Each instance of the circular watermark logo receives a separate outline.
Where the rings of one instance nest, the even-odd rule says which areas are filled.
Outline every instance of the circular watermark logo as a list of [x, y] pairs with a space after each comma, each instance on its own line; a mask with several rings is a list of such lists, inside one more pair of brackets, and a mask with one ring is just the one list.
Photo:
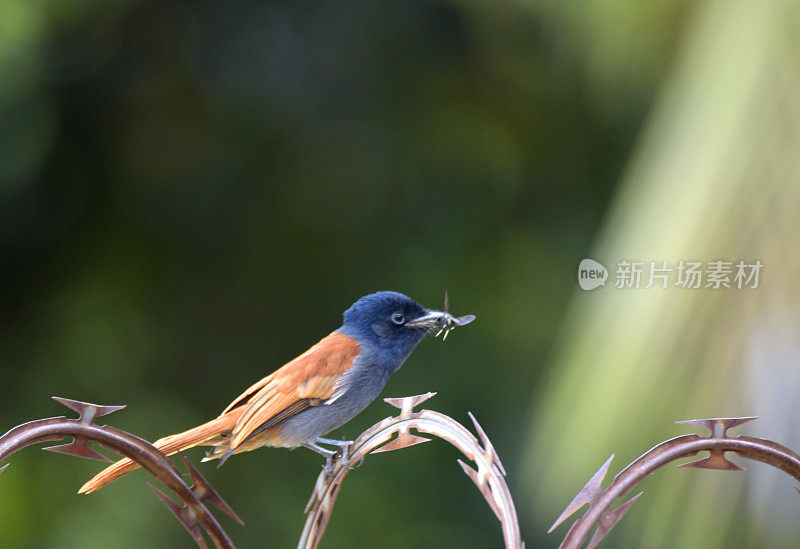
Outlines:
[[578, 269], [578, 281], [581, 289], [588, 291], [596, 288], [600, 286], [605, 286], [605, 282], [608, 277], [608, 270], [600, 263], [592, 259], [586, 258], [580, 262]]

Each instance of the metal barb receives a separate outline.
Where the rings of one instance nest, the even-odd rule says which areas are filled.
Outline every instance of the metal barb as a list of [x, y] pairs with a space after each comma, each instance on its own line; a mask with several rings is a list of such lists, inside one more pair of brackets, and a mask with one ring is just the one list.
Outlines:
[[193, 484], [190, 489], [200, 501], [207, 501], [241, 525], [246, 525], [205, 479], [191, 462], [187, 459], [183, 453], [179, 454], [185, 465], [187, 470], [192, 478]]
[[445, 293], [444, 300], [443, 312], [448, 313], [449, 311], [449, 302], [448, 293], [446, 289]]
[[471, 420], [475, 428], [481, 442], [485, 450], [485, 453], [490, 462], [494, 463], [497, 467], [500, 473], [504, 476], [506, 476], [506, 472], [501, 462], [499, 457], [487, 435], [473, 414], [468, 411], [468, 416]]
[[209, 549], [204, 539], [196, 516], [193, 511], [186, 506], [183, 506], [177, 503], [161, 491], [149, 483], [147, 484], [156, 495], [177, 518], [194, 539], [198, 546], [204, 549]]
[[481, 480], [481, 476], [479, 472], [465, 463], [462, 459], [457, 459], [457, 463], [460, 465], [462, 469], [478, 488], [484, 496], [485, 499], [499, 521], [503, 522], [503, 514], [498, 505], [492, 492], [490, 487], [486, 482]]
[[400, 449], [423, 443], [431, 441], [430, 439], [412, 434], [406, 430], [399, 432], [397, 437], [386, 444], [372, 451], [373, 454], [381, 453]]
[[685, 463], [679, 464], [678, 467], [694, 468], [720, 470], [730, 470], [743, 471], [747, 469], [725, 459], [725, 452], [721, 450], [710, 450], [708, 457]]
[[603, 491], [601, 485], [614, 458], [614, 454], [612, 454], [583, 487], [573, 499], [549, 529], [547, 533], [550, 533], [579, 509], [585, 505], [592, 505]]
[[9, 464], [7, 464], [1, 467], [0, 468], [0, 474], [2, 474], [6, 468], [7, 468]]
[[758, 418], [755, 416], [751, 417], [721, 418], [715, 418], [697, 419], [677, 421], [676, 423], [701, 427], [707, 429], [710, 433], [709, 438], [725, 438], [727, 435], [727, 429], [734, 427]]
[[598, 526], [594, 534], [586, 549], [594, 549], [608, 533], [619, 521], [644, 492], [639, 493], [615, 509], [603, 515], [598, 522]]
[[41, 448], [43, 450], [68, 455], [100, 461], [111, 462], [112, 460], [96, 451], [88, 446], [88, 440], [84, 437], [74, 436], [71, 443]]
[[79, 413], [79, 420], [85, 424], [89, 424], [93, 422], [95, 418], [106, 415], [125, 408], [125, 405], [100, 405], [61, 397], [53, 396], [52, 399], [73, 410]]
[[406, 397], [394, 398], [384, 398], [383, 401], [401, 410], [401, 417], [408, 417], [413, 412], [413, 408], [431, 398], [437, 394], [436, 392], [428, 392], [428, 393]]

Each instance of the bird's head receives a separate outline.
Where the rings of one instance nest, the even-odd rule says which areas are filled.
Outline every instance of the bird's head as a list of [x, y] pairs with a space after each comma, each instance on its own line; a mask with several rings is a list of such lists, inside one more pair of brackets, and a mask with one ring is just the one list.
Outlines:
[[456, 318], [446, 311], [429, 310], [403, 294], [391, 291], [382, 291], [362, 297], [344, 312], [343, 331], [356, 337], [360, 344], [374, 346], [387, 362], [392, 363], [393, 369], [397, 369], [424, 337], [431, 332], [447, 332], [455, 327], [469, 323], [475, 318], [471, 315]]

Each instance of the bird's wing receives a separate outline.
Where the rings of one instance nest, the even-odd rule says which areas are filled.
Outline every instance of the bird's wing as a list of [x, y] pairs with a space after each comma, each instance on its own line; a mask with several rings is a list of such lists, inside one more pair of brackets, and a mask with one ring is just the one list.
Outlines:
[[238, 407], [246, 407], [231, 431], [230, 449], [234, 449], [258, 430], [275, 424], [310, 407], [329, 403], [341, 396], [346, 389], [343, 384], [345, 377], [360, 349], [358, 344], [352, 337], [334, 331], [304, 353], [249, 388], [223, 411], [222, 416]]

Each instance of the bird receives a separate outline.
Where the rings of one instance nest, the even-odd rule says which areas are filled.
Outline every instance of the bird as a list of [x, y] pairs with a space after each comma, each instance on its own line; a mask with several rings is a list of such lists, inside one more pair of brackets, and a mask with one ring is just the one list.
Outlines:
[[[324, 456], [326, 472], [330, 469], [335, 450], [325, 448], [319, 444], [341, 447], [343, 454], [351, 441], [327, 439], [322, 436], [343, 425], [360, 413], [378, 396], [392, 374], [397, 371], [415, 348], [428, 333], [446, 334], [456, 326], [462, 326], [474, 320], [474, 314], [455, 318], [448, 311], [447, 293], [443, 311], [427, 309], [402, 293], [391, 291], [380, 291], [360, 298], [344, 312], [342, 325], [303, 353], [249, 387], [226, 407], [218, 417], [186, 431], [159, 439], [153, 445], [165, 454], [171, 455], [196, 446], [212, 446], [202, 461], [220, 459], [220, 467], [231, 455], [265, 446], [290, 448], [306, 447]], [[78, 493], [88, 494], [139, 467], [135, 461], [125, 457], [109, 466], [83, 485]]]

